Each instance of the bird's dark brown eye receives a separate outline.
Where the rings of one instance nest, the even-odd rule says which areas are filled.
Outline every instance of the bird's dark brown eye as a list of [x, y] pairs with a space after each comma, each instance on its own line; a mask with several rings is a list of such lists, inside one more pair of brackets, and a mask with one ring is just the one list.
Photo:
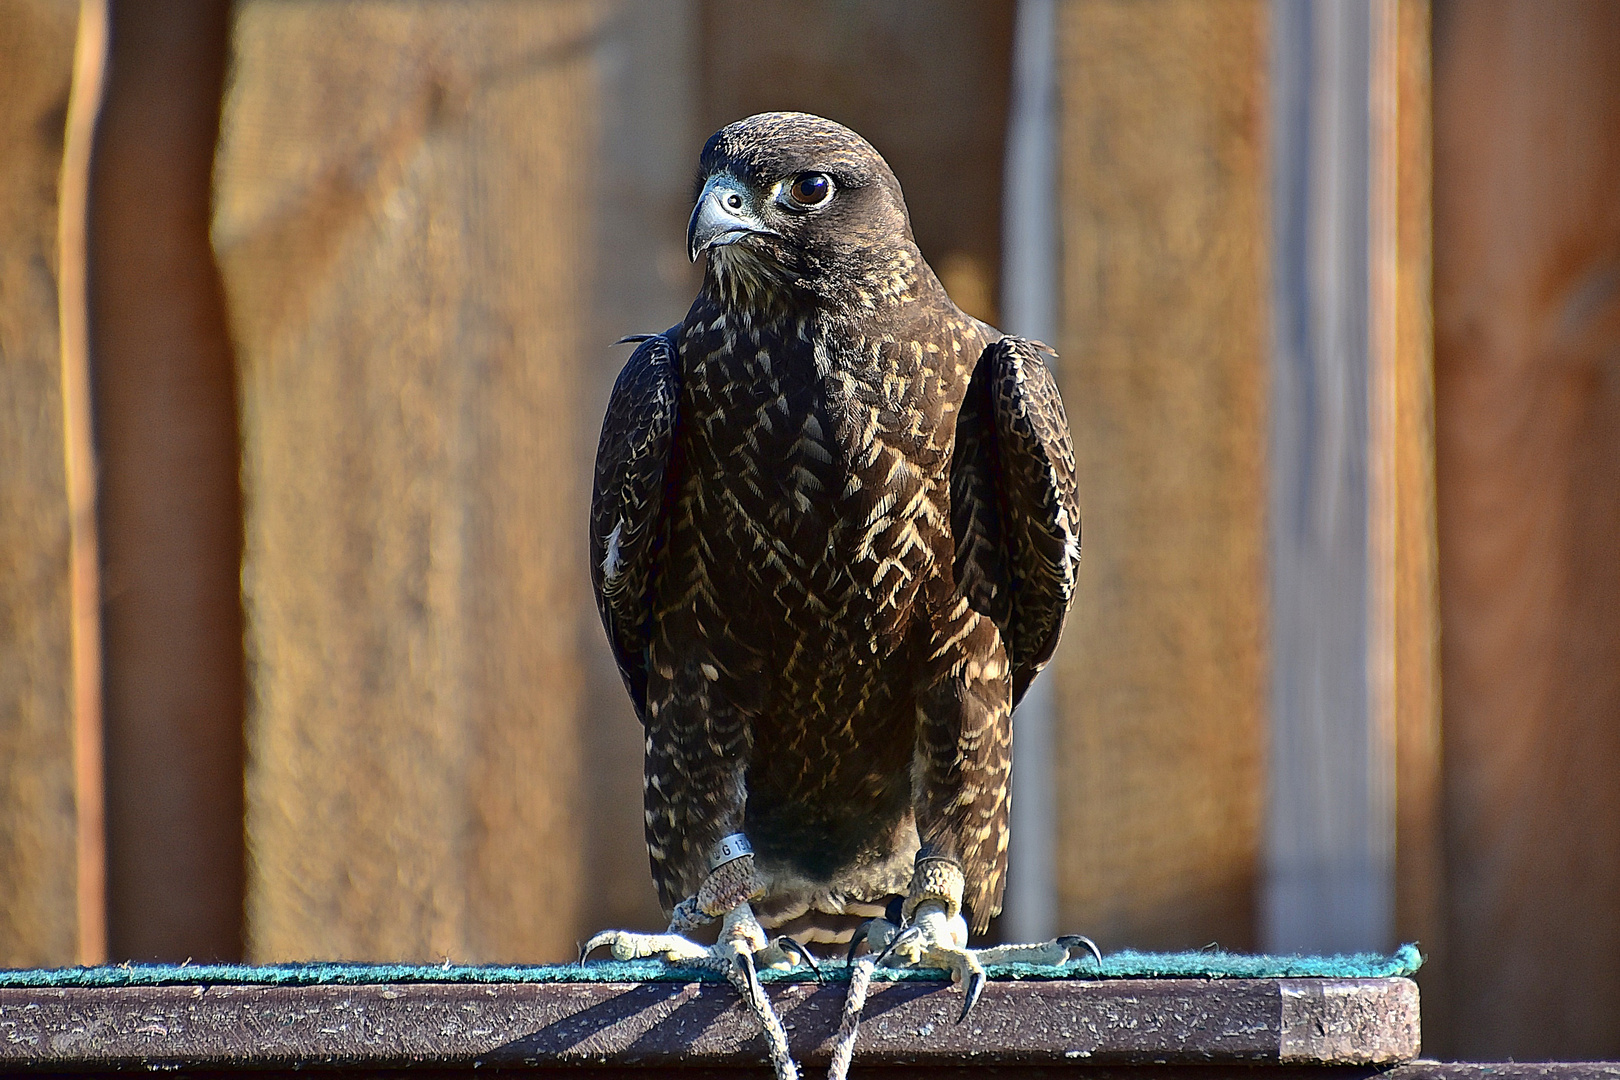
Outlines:
[[789, 195], [793, 202], [803, 208], [814, 208], [826, 203], [833, 193], [833, 186], [829, 177], [824, 174], [811, 172], [803, 174], [796, 178], [789, 189]]

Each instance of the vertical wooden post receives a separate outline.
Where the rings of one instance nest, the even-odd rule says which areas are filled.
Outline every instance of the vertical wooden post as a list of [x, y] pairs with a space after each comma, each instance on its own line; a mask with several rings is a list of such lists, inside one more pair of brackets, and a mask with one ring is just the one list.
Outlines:
[[[1394, 155], [1393, 370], [1394, 597], [1393, 716], [1395, 748], [1395, 937], [1402, 942], [1417, 941], [1432, 962], [1443, 956], [1445, 865], [1442, 844], [1440, 671], [1440, 638], [1435, 476], [1432, 287], [1430, 6], [1427, 0], [1398, 0], [1395, 12], [1393, 74], [1394, 131], [1385, 144]], [[1446, 994], [1443, 963], [1432, 963], [1420, 973], [1426, 1023]]]
[[[1436, 657], [1427, 291], [1426, 6], [1390, 0], [1362, 6], [1282, 0], [1273, 5], [1273, 232], [1274, 362], [1271, 523], [1273, 640], [1270, 850], [1264, 941], [1271, 949], [1330, 951], [1389, 948], [1397, 932], [1433, 931], [1438, 863], [1434, 810], [1437, 773]], [[1411, 879], [1398, 885], [1397, 864]]]
[[1381, 659], [1386, 627], [1378, 553], [1386, 538], [1372, 430], [1385, 405], [1381, 342], [1375, 336], [1372, 278], [1375, 266], [1372, 95], [1375, 83], [1372, 6], [1281, 0], [1273, 6], [1273, 358], [1271, 496], [1272, 697], [1267, 883], [1261, 936], [1266, 948], [1279, 951], [1353, 951], [1386, 947], [1391, 931], [1393, 829], [1392, 744], [1383, 725]]
[[85, 965], [103, 963], [108, 957], [107, 868], [101, 584], [91, 383], [87, 229], [91, 154], [96, 123], [104, 93], [108, 21], [107, 0], [81, 0], [72, 87], [68, 100], [59, 204], [58, 251], [60, 261], [58, 309], [61, 334], [61, 367], [66, 475], [70, 524], [70, 581], [72, 616], [72, 674], [77, 873], [78, 963]]
[[1620, 1057], [1620, 606], [1620, 74], [1620, 7], [1602, 0], [1554, 5], [1505, 1], [1437, 4], [1434, 23], [1434, 287], [1436, 431], [1444, 679], [1449, 1035], [1438, 1049], [1471, 1058], [1532, 1060]]
[[233, 960], [241, 956], [243, 875], [242, 736], [244, 677], [240, 591], [241, 511], [236, 384], [221, 287], [209, 240], [213, 161], [226, 59], [227, 6], [220, 2], [179, 6], [151, 0], [111, 0], [105, 98], [96, 126], [87, 207], [88, 339], [95, 405], [104, 675], [109, 947], [116, 959]]
[[1260, 3], [1075, 1], [1059, 9], [1063, 271], [1061, 378], [1078, 452], [1085, 538], [1079, 597], [1058, 658], [1059, 878], [1062, 926], [1090, 933], [1106, 946], [1252, 946], [1263, 820], [1265, 680], [1266, 171], [1266, 7]]
[[[662, 331], [683, 319], [700, 283], [700, 269], [689, 263], [684, 234], [691, 207], [693, 170], [707, 132], [699, 121], [699, 5], [697, 0], [641, 0], [616, 6], [604, 26], [595, 57], [599, 72], [600, 157], [592, 184], [596, 204], [594, 322], [581, 354], [581, 462], [593, 461], [608, 394], [632, 347], [610, 344], [626, 334]], [[644, 738], [593, 609], [584, 617], [583, 640], [588, 696], [583, 750], [589, 762], [590, 782], [584, 786], [584, 840], [592, 854], [584, 867], [584, 886], [592, 901], [581, 909], [580, 941], [604, 927], [662, 930], [667, 925], [652, 885], [645, 839], [642, 784]]]
[[[94, 592], [75, 591], [75, 568], [94, 567], [93, 544], [88, 561], [74, 558], [93, 537], [93, 513], [73, 518], [93, 484], [88, 471], [88, 393], [64, 371], [64, 332], [82, 324], [57, 307], [82, 297], [82, 259], [77, 277], [60, 261], [64, 243], [82, 212], [83, 161], [64, 178], [64, 139], [70, 114], [81, 137], [94, 108], [98, 53], [94, 40], [82, 40], [75, 62], [76, 4], [10, 0], [0, 4], [0, 196], [0, 592], [0, 967], [100, 960], [103, 897], [99, 880], [99, 781], [80, 759], [94, 749], [94, 716], [75, 706], [95, 701], [100, 685], [76, 682], [75, 650], [98, 654], [96, 642], [74, 641], [80, 614], [94, 615]], [[84, 716], [87, 731], [75, 730], [77, 716]]]
[[[1060, 278], [1057, 181], [1058, 136], [1056, 50], [1056, 6], [1053, 0], [1019, 0], [1015, 27], [1003, 198], [1001, 330], [1050, 343], [1058, 342]], [[1053, 756], [1056, 706], [1055, 673], [1048, 671], [1031, 686], [1013, 719], [1014, 769], [1008, 880], [1003, 919], [1004, 936], [1011, 941], [1041, 941], [1058, 934], [1056, 796], [1058, 775]]]
[[253, 682], [248, 733], [249, 955], [260, 960], [328, 956], [380, 959], [559, 960], [573, 956], [582, 914], [580, 649], [589, 609], [582, 540], [587, 498], [580, 368], [601, 356], [587, 338], [597, 128], [592, 59], [601, 18], [597, 3], [295, 6], [251, 1], [235, 9], [233, 78], [222, 118], [214, 227], [241, 370], [246, 518], [244, 581]]

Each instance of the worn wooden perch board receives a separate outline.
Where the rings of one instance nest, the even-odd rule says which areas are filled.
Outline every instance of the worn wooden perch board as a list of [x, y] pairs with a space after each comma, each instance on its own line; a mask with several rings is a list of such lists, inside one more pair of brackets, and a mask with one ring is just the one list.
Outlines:
[[[764, 1054], [757, 1027], [729, 985], [708, 983], [534, 983], [497, 985], [423, 984], [280, 986], [149, 986], [0, 989], [0, 1066], [79, 1070], [133, 1065], [256, 1069], [316, 1065], [376, 1068], [583, 1065], [738, 1067], [760, 1064]], [[1418, 991], [1410, 979], [1148, 979], [991, 982], [968, 1022], [956, 1025], [961, 993], [941, 982], [877, 983], [866, 1006], [855, 1059], [862, 1065], [1335, 1064], [1390, 1064], [1414, 1058], [1419, 1048]], [[783, 1018], [795, 1055], [806, 1064], [824, 1065], [843, 1001], [845, 984], [775, 983], [768, 991]]]

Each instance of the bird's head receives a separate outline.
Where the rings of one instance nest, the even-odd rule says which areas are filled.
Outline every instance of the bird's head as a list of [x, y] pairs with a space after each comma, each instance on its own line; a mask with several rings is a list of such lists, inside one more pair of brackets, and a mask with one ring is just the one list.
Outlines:
[[687, 233], [691, 260], [708, 257], [705, 285], [723, 305], [758, 310], [793, 308], [809, 304], [871, 310], [908, 299], [925, 269], [915, 246], [900, 186], [889, 166], [870, 144], [847, 127], [810, 114], [777, 112], [756, 115], [724, 127], [707, 141], [700, 160], [695, 205]]

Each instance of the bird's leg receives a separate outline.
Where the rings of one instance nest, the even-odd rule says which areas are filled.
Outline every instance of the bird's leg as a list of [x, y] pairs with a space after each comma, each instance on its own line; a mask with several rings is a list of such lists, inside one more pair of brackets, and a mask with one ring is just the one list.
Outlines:
[[[757, 976], [758, 965], [789, 966], [808, 955], [797, 943], [783, 937], [771, 942], [753, 912], [749, 901], [760, 894], [752, 856], [743, 841], [744, 853], [714, 865], [696, 895], [676, 906], [669, 930], [662, 934], [641, 934], [624, 931], [604, 931], [587, 942], [581, 960], [598, 947], [607, 946], [617, 960], [654, 957], [720, 972], [735, 987], [762, 1027], [776, 1080], [797, 1080], [799, 1073], [789, 1051], [786, 1034]], [[708, 948], [691, 941], [682, 932], [718, 918], [723, 922], [716, 943]], [[741, 839], [739, 833], [720, 843]]]
[[1040, 943], [1000, 945], [978, 950], [967, 948], [968, 929], [958, 904], [963, 882], [962, 872], [952, 859], [926, 858], [919, 861], [910, 895], [903, 909], [904, 929], [878, 919], [867, 928], [868, 947], [879, 952], [878, 964], [896, 967], [934, 967], [950, 971], [953, 983], [965, 986], [965, 1000], [958, 1022], [965, 1019], [977, 1001], [986, 980], [983, 965], [1014, 962], [1059, 966], [1088, 953], [1101, 971], [1102, 958], [1096, 944], [1087, 937], [1071, 935]]
[[967, 948], [968, 927], [961, 913], [961, 901], [965, 880], [961, 866], [953, 858], [925, 857], [917, 861], [910, 893], [901, 909], [905, 928], [890, 940], [878, 962], [890, 966], [915, 966], [939, 968], [950, 972], [953, 983], [963, 986], [965, 993], [964, 1007], [957, 1021], [965, 1018], [978, 999], [986, 979], [981, 963], [973, 951]]
[[[717, 958], [730, 961], [746, 950], [750, 956], [766, 950], [768, 943], [747, 902], [757, 894], [752, 853], [745, 853], [714, 866], [695, 895], [675, 906], [668, 929], [660, 935], [625, 931], [604, 931], [590, 938], [581, 957], [605, 945], [617, 960], [657, 957], [675, 963]], [[714, 946], [703, 946], [684, 936], [686, 932], [719, 919], [725, 919], [720, 937]]]
[[1101, 969], [1101, 954], [1089, 937], [1067, 936], [1043, 943], [995, 946], [980, 950], [967, 949], [968, 929], [959, 907], [964, 881], [960, 865], [948, 858], [926, 857], [918, 861], [910, 893], [902, 909], [904, 929], [877, 919], [867, 929], [868, 947], [878, 954], [878, 963], [896, 967], [933, 967], [950, 971], [953, 983], [964, 986], [965, 1000], [958, 1022], [965, 1018], [977, 1002], [986, 980], [984, 964], [1016, 962], [1052, 965], [1065, 964], [1079, 952], [1089, 952]]

